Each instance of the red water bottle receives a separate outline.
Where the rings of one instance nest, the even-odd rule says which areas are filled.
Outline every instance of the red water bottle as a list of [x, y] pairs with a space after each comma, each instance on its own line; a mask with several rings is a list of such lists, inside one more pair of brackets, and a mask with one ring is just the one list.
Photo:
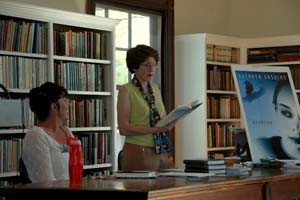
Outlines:
[[69, 137], [67, 141], [67, 142], [69, 146], [69, 173], [70, 183], [80, 183], [82, 179], [83, 167], [82, 154], [81, 143], [77, 136], [76, 136], [73, 138]]

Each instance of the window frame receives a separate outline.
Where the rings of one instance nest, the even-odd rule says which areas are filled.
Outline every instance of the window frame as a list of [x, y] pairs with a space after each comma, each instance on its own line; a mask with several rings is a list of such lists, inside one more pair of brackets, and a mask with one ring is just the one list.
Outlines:
[[[96, 5], [104, 9], [104, 17], [109, 17], [109, 10], [123, 12], [127, 14], [128, 22], [127, 26], [128, 30], [127, 47], [121, 47], [116, 45], [115, 47], [115, 51], [118, 52], [127, 52], [127, 50], [135, 46], [135, 43], [133, 46], [133, 34], [132, 30], [134, 15], [139, 15], [149, 17], [150, 21], [150, 32], [156, 31], [155, 32], [160, 34], [160, 35], [154, 35], [154, 37], [150, 34], [149, 42], [151, 47], [155, 48], [158, 52], [161, 59], [161, 56], [161, 27], [157, 28], [159, 24], [160, 27], [162, 22], [161, 16], [160, 14], [151, 12], [151, 13], [147, 12], [147, 13], [130, 9], [126, 9], [117, 7], [110, 6], [103, 4], [101, 4], [97, 2]], [[160, 67], [154, 77], [154, 81], [160, 86], [161, 86], [161, 70]], [[128, 74], [128, 80], [126, 81], [130, 81], [131, 75], [132, 75], [129, 71]], [[116, 82], [116, 88], [119, 89], [120, 85], [119, 86]], [[161, 18], [158, 20], [155, 18], [157, 17]], [[158, 37], [159, 39], [156, 38]]]

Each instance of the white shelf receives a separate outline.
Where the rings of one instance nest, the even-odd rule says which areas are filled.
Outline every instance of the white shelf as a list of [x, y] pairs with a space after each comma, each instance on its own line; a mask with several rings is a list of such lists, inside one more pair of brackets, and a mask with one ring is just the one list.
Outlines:
[[77, 57], [61, 56], [53, 56], [55, 60], [69, 61], [76, 62], [94, 63], [95, 64], [111, 64], [111, 61], [109, 60], [100, 60], [96, 59], [82, 58]]
[[235, 150], [235, 147], [233, 146], [231, 147], [216, 147], [208, 148], [209, 153], [210, 152], [217, 151], [230, 151]]
[[8, 91], [13, 93], [20, 94], [28, 94], [30, 90], [28, 89], [21, 89], [11, 88], [7, 88]]
[[14, 56], [23, 57], [38, 58], [44, 59], [48, 58], [48, 55], [42, 54], [30, 53], [26, 53], [11, 51], [6, 51], [0, 50], [0, 55]]
[[29, 130], [27, 129], [0, 129], [0, 135], [3, 134], [20, 134], [25, 133]]
[[235, 91], [231, 91], [217, 90], [207, 90], [207, 93], [210, 94], [222, 94], [227, 95], [225, 94], [231, 95], [235, 95], [238, 93]]
[[248, 65], [261, 66], [279, 66], [294, 65], [300, 65], [300, 61], [292, 61], [288, 62], [279, 62], [263, 63], [248, 63]]
[[[91, 96], [111, 96], [112, 94], [111, 92], [99, 91], [78, 91], [68, 90], [68, 92], [70, 95], [74, 95]], [[30, 89], [20, 89], [12, 88], [8, 88], [8, 91], [16, 94], [29, 94]], [[0, 93], [2, 92], [1, 90]]]
[[67, 92], [71, 95], [77, 95], [92, 96], [110, 96], [112, 95], [111, 92], [105, 92], [89, 91], [69, 91]]
[[107, 168], [112, 167], [112, 164], [110, 163], [103, 163], [105, 164], [101, 164], [89, 165], [85, 165], [84, 164], [83, 169], [87, 170], [85, 169], [94, 169]]
[[210, 61], [206, 61], [206, 64], [212, 65], [216, 65], [222, 67], [222, 66], [227, 67], [232, 67], [230, 66], [237, 63], [228, 63], [222, 62]]
[[[208, 97], [215, 95], [227, 95], [236, 98], [237, 91], [217, 90], [208, 89], [208, 72], [216, 66], [219, 69], [229, 71], [235, 63], [231, 63], [215, 61], [207, 61], [207, 44], [234, 48], [232, 58], [238, 62], [243, 63], [242, 54], [243, 43], [239, 38], [202, 33], [198, 34], [189, 34], [176, 36], [175, 41], [176, 46], [175, 53], [175, 104], [178, 105], [188, 102], [192, 99], [198, 99], [204, 104], [196, 110], [186, 119], [176, 125], [175, 143], [176, 159], [176, 167], [181, 168], [182, 167], [182, 160], [189, 158], [193, 158], [197, 157], [206, 158], [211, 155], [208, 149], [208, 122], [221, 122], [227, 125], [240, 125], [242, 119], [208, 119], [207, 111], [208, 105]], [[188, 129], [189, 135], [184, 134]], [[225, 149], [223, 153], [228, 153]]]
[[[111, 92], [99, 91], [78, 91], [68, 90], [68, 92], [70, 95], [74, 95], [91, 96], [111, 96], [112, 94]], [[11, 92], [17, 94], [29, 94], [30, 89], [21, 89], [11, 88], [7, 88], [9, 92]], [[1, 90], [0, 93], [2, 92]]]
[[4, 178], [18, 176], [19, 174], [19, 172], [13, 171], [15, 172], [10, 172], [0, 173], [0, 178]]
[[104, 131], [110, 131], [112, 130], [111, 127], [73, 127], [69, 129], [73, 132], [89, 132]]
[[[112, 130], [111, 127], [73, 127], [69, 129], [73, 132], [88, 132], [105, 131], [110, 131]], [[3, 134], [20, 134], [28, 132], [29, 129], [0, 129], [0, 135]]]
[[207, 122], [241, 122], [241, 119], [207, 119]]

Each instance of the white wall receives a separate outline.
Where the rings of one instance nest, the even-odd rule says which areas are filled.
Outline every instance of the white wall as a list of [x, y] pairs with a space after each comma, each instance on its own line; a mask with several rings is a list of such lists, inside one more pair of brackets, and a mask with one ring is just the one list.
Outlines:
[[75, 12], [85, 13], [85, 8], [86, 0], [12, 0], [16, 2], [21, 2], [25, 3], [32, 4], [39, 6], [47, 7], [52, 8]]
[[202, 32], [209, 33], [242, 37], [252, 37], [275, 36], [300, 34], [300, 26], [299, 22], [300, 16], [300, 0], [174, 0], [175, 4], [175, 34], [177, 35], [181, 34], [198, 33]]

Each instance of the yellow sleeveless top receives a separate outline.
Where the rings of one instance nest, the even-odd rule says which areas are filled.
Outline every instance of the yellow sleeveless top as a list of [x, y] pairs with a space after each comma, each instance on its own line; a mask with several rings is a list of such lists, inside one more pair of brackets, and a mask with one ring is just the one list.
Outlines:
[[[134, 86], [131, 82], [124, 85], [127, 88], [131, 107], [129, 119], [129, 123], [135, 126], [141, 126], [150, 127], [150, 115], [149, 106], [147, 102], [145, 100], [138, 88]], [[153, 132], [152, 134], [142, 135], [126, 136], [125, 141], [127, 143], [153, 147], [154, 146], [153, 137]], [[155, 97], [155, 104], [161, 118], [165, 113], [165, 108], [162, 99], [160, 91], [157, 85], [153, 83], [151, 83], [151, 84], [153, 90], [153, 94]]]

